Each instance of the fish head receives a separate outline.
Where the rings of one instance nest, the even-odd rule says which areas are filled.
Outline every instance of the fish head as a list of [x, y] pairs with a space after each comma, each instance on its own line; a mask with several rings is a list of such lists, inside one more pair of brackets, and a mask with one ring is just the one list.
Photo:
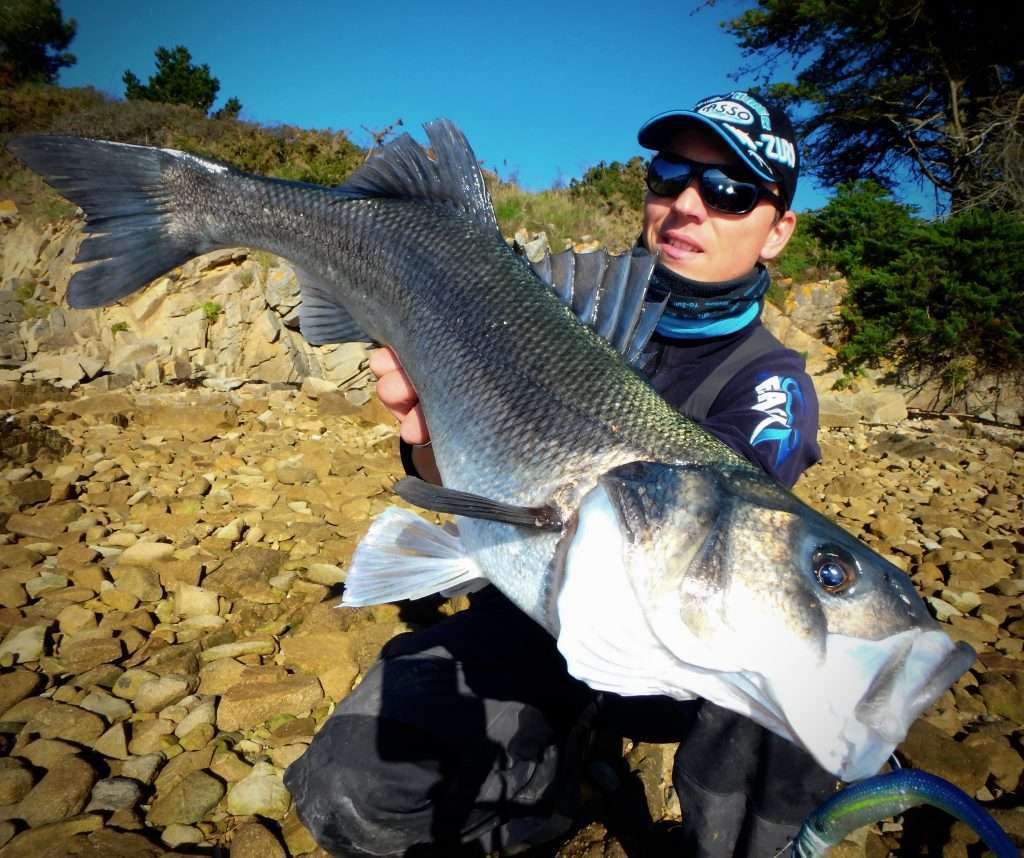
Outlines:
[[605, 546], [602, 557], [617, 557], [649, 634], [667, 656], [660, 664], [661, 691], [681, 698], [698, 695], [746, 715], [807, 749], [823, 767], [847, 781], [875, 774], [915, 720], [972, 664], [976, 653], [966, 644], [956, 644], [939, 628], [906, 574], [763, 474], [741, 467], [632, 463], [606, 473], [582, 503], [574, 541], [579, 545], [589, 531], [618, 529], [618, 546]]

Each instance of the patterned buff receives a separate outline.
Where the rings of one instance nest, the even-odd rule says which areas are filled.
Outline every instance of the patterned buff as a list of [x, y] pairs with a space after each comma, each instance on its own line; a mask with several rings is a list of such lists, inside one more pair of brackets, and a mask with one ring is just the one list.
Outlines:
[[765, 267], [759, 263], [750, 273], [732, 280], [714, 283], [701, 283], [681, 276], [662, 266], [657, 266], [650, 280], [649, 298], [660, 302], [668, 294], [668, 302], [663, 316], [657, 327], [657, 332], [664, 336], [677, 339], [714, 337], [736, 332], [749, 324], [759, 315], [762, 300], [770, 284], [770, 277]]

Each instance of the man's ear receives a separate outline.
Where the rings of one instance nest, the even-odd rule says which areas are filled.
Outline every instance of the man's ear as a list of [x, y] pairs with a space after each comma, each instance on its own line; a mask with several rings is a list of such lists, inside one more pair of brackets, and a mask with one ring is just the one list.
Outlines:
[[793, 233], [797, 222], [797, 215], [793, 210], [788, 210], [777, 218], [770, 229], [759, 255], [761, 260], [766, 261], [776, 258], [783, 250]]

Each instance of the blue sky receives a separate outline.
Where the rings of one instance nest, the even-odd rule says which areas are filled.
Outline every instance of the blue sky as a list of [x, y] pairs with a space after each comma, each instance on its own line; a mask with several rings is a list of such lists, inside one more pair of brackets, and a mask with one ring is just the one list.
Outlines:
[[[670, 108], [690, 108], [698, 98], [753, 83], [728, 77], [745, 62], [734, 42], [719, 25], [748, 6], [741, 0], [726, 0], [696, 13], [697, 1], [658, 5], [645, 15], [629, 13], [621, 0], [495, 3], [394, 0], [354, 3], [337, 0], [180, 0], [173, 4], [151, 0], [60, 0], [64, 16], [78, 21], [78, 33], [71, 47], [79, 62], [60, 74], [62, 86], [92, 86], [118, 97], [123, 95], [122, 73], [130, 68], [144, 83], [155, 70], [154, 50], [184, 44], [197, 64], [207, 63], [222, 85], [215, 108], [234, 95], [243, 103], [242, 118], [268, 124], [346, 130], [359, 146], [371, 142], [363, 128], [382, 129], [399, 118], [418, 136], [422, 122], [445, 115], [462, 127], [484, 165], [534, 191], [578, 176], [597, 161], [624, 160], [641, 152], [634, 134], [646, 118]], [[798, 210], [820, 207], [828, 195], [804, 178], [794, 201]]]

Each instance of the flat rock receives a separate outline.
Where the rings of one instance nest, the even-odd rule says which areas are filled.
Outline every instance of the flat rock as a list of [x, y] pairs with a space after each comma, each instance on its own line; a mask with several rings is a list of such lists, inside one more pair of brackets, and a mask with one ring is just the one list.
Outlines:
[[45, 651], [45, 639], [48, 625], [36, 625], [27, 628], [15, 629], [8, 633], [0, 647], [0, 659], [8, 658], [19, 664], [39, 661]]
[[[103, 817], [97, 814], [89, 814], [29, 829], [18, 834], [0, 851], [0, 858], [66, 858], [70, 855], [82, 854], [89, 846], [86, 835], [101, 828], [104, 822]], [[102, 856], [110, 853], [100, 852]]]
[[145, 567], [149, 564], [158, 563], [170, 559], [175, 551], [175, 546], [169, 543], [155, 542], [138, 542], [126, 548], [118, 558], [118, 564], [128, 566], [134, 564]]
[[96, 773], [88, 763], [75, 755], [62, 759], [61, 765], [50, 770], [20, 803], [18, 814], [32, 828], [67, 819], [76, 815], [85, 807], [97, 778]]
[[[116, 588], [133, 596], [141, 602], [155, 602], [163, 597], [163, 590], [158, 572], [154, 569], [137, 566], [131, 566], [123, 568], [126, 561], [123, 554], [118, 562], [118, 570], [124, 569], [117, 575]], [[144, 545], [164, 545], [161, 543], [140, 543]]]
[[229, 858], [286, 858], [287, 854], [280, 842], [270, 830], [258, 822], [252, 822], [241, 825], [234, 832], [230, 846]]
[[61, 647], [60, 658], [67, 671], [72, 674], [81, 674], [100, 665], [113, 663], [118, 661], [125, 655], [123, 642], [118, 639], [108, 637], [95, 639], [80, 640]]
[[254, 727], [275, 715], [285, 714], [300, 715], [310, 711], [323, 699], [323, 692], [319, 682], [315, 677], [293, 676], [286, 679], [269, 682], [251, 682], [235, 685], [225, 693], [220, 702], [217, 713], [217, 726], [222, 730], [234, 730]]
[[117, 776], [97, 781], [93, 788], [86, 812], [101, 811], [116, 811], [134, 807], [141, 801], [143, 794], [142, 785], [137, 781], [131, 778], [122, 776]]
[[45, 684], [45, 678], [32, 670], [17, 669], [0, 672], [0, 715], [6, 712], [17, 703], [34, 694]]
[[106, 727], [101, 717], [77, 706], [64, 703], [55, 702], [36, 715], [27, 723], [24, 729], [27, 734], [37, 734], [43, 738], [64, 740], [87, 745], [104, 734]]
[[291, 802], [291, 797], [283, 782], [281, 773], [268, 763], [257, 763], [247, 777], [232, 786], [228, 792], [227, 805], [230, 812], [238, 816], [260, 816], [272, 819], [282, 819], [287, 815]]
[[233, 552], [220, 568], [208, 575], [204, 581], [203, 586], [229, 598], [247, 598], [260, 603], [279, 600], [279, 596], [274, 593], [268, 582], [279, 570], [287, 555], [282, 552], [264, 548], [246, 547]]
[[144, 712], [156, 712], [180, 700], [191, 692], [191, 682], [188, 678], [179, 676], [164, 676], [142, 683], [138, 688], [133, 701], [137, 711]]
[[224, 785], [217, 779], [201, 770], [189, 774], [164, 794], [159, 794], [152, 804], [147, 819], [149, 824], [162, 827], [175, 823], [190, 824], [201, 821], [217, 804], [223, 796], [225, 791]]

